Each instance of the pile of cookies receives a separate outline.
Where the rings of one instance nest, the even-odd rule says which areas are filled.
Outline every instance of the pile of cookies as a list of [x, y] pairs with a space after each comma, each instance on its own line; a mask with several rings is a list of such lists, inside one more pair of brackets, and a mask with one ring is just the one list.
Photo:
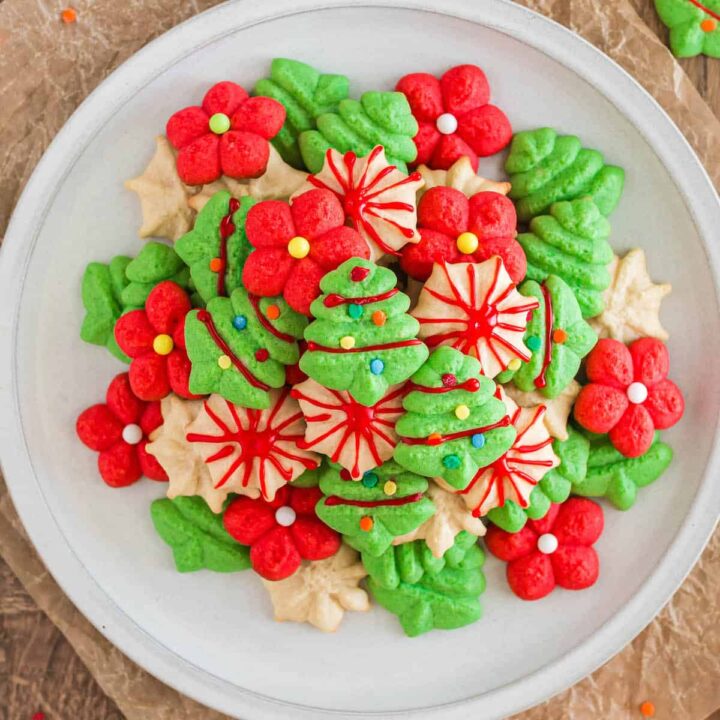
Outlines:
[[[337, 629], [346, 611], [367, 611], [372, 600], [396, 616], [407, 635], [463, 626], [480, 619], [486, 549], [507, 566], [508, 589], [524, 600], [538, 600], [558, 587], [577, 591], [594, 585], [600, 570], [595, 544], [603, 530], [603, 498], [621, 511], [633, 507], [639, 490], [659, 478], [673, 458], [659, 434], [683, 416], [683, 396], [671, 380], [659, 305], [671, 286], [652, 283], [639, 248], [618, 258], [609, 243], [611, 214], [623, 192], [624, 172], [574, 136], [543, 128], [514, 133], [504, 111], [491, 104], [487, 76], [475, 65], [454, 66], [439, 78], [420, 72], [402, 77], [393, 91], [368, 92], [353, 100], [347, 77], [323, 74], [301, 62], [277, 58], [251, 94], [233, 81], [210, 86], [200, 104], [173, 113], [144, 173], [125, 183], [141, 200], [141, 237], [151, 238], [135, 256], [88, 264], [82, 282], [82, 340], [104, 347], [128, 367], [109, 382], [104, 401], [80, 413], [77, 435], [97, 456], [99, 474], [110, 487], [127, 487], [143, 476], [164, 484], [165, 496], [151, 504], [157, 534], [170, 546], [178, 571], [257, 572], [268, 591], [277, 620], [306, 622], [328, 632]], [[508, 180], [490, 181], [478, 175], [480, 159], [505, 150]]]

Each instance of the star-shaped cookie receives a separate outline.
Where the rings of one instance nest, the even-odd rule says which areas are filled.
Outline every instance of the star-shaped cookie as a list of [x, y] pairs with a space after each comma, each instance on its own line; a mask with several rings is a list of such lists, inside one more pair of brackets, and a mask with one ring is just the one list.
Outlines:
[[418, 191], [418, 199], [428, 190], [434, 187], [442, 186], [457, 189], [468, 197], [480, 192], [490, 191], [505, 195], [510, 191], [511, 186], [510, 182], [498, 182], [479, 176], [473, 169], [467, 156], [463, 156], [447, 170], [432, 170], [423, 164], [417, 168], [426, 184]]
[[510, 382], [503, 387], [506, 393], [519, 406], [525, 408], [534, 407], [538, 405], [545, 405], [546, 411], [543, 420], [549, 434], [556, 439], [563, 441], [568, 440], [567, 425], [568, 419], [574, 402], [580, 390], [580, 384], [573, 379], [564, 390], [556, 397], [550, 400], [537, 391], [529, 392], [523, 392]]

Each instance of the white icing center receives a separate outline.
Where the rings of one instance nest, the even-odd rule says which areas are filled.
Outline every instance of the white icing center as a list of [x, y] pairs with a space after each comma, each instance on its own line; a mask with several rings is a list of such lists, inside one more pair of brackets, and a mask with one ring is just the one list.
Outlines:
[[538, 538], [537, 545], [537, 549], [544, 554], [553, 554], [557, 549], [559, 544], [555, 535], [551, 533], [545, 533]]
[[281, 506], [276, 510], [275, 519], [278, 524], [285, 527], [291, 526], [296, 521], [296, 512], [291, 506]]
[[136, 445], [142, 440], [143, 432], [140, 426], [136, 424], [127, 424], [122, 431], [122, 439], [127, 443], [131, 445]]
[[442, 134], [447, 135], [456, 132], [458, 126], [458, 122], [455, 116], [450, 113], [442, 113], [436, 120], [436, 126], [438, 131]]
[[641, 404], [647, 399], [648, 395], [647, 387], [642, 382], [633, 382], [628, 387], [626, 392], [629, 401], [634, 404]]

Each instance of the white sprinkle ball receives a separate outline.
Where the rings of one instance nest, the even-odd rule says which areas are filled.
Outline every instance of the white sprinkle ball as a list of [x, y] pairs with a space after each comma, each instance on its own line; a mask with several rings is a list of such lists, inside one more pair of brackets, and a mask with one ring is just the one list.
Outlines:
[[122, 431], [122, 439], [127, 443], [131, 445], [136, 445], [142, 440], [143, 432], [140, 426], [136, 424], [127, 424]]
[[538, 538], [537, 545], [537, 549], [544, 554], [553, 554], [557, 549], [559, 544], [556, 536], [551, 533], [545, 533]]
[[450, 113], [442, 113], [436, 120], [436, 125], [437, 129], [441, 134], [448, 135], [453, 133], [457, 130], [458, 122], [455, 116]]
[[642, 382], [632, 382], [627, 389], [627, 396], [629, 401], [634, 404], [641, 404], [647, 399], [648, 395], [647, 387]]
[[285, 527], [291, 526], [296, 521], [296, 512], [291, 506], [281, 506], [276, 510], [275, 519], [278, 524]]

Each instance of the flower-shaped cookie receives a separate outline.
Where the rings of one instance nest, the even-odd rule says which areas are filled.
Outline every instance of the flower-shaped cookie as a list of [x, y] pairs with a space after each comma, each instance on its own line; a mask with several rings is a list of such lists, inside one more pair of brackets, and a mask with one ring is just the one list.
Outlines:
[[594, 433], [608, 433], [613, 446], [626, 457], [637, 457], [644, 454], [651, 446], [655, 430], [668, 429], [681, 418], [684, 410], [684, 400], [680, 390], [667, 376], [669, 369], [669, 356], [665, 344], [654, 338], [640, 338], [627, 347], [617, 340], [601, 339], [587, 358], [586, 371], [590, 382], [581, 389], [574, 407], [574, 417], [581, 426]]
[[496, 106], [489, 104], [490, 90], [485, 74], [479, 67], [472, 65], [462, 65], [449, 69], [439, 80], [428, 73], [413, 73], [405, 76], [398, 82], [396, 89], [405, 94], [420, 128], [414, 139], [418, 151], [415, 164], [426, 164], [432, 168], [447, 169], [463, 155], [468, 157], [475, 172], [478, 167], [478, 157], [491, 155], [501, 150], [509, 143], [512, 136], [512, 128], [506, 115]]
[[223, 81], [210, 88], [203, 98], [202, 106], [187, 107], [172, 115], [166, 124], [166, 134], [169, 140], [178, 151], [177, 164], [178, 175], [187, 185], [201, 185], [213, 182], [223, 175], [233, 178], [252, 178], [260, 176], [265, 170], [269, 156], [269, 141], [279, 132], [285, 120], [285, 109], [278, 101], [265, 97], [250, 97], [241, 86], [229, 81]]
[[115, 338], [122, 351], [132, 359], [129, 371], [130, 386], [137, 397], [147, 401], [160, 400], [172, 391], [185, 398], [194, 398], [188, 387], [190, 364], [185, 350], [184, 327], [186, 314], [191, 310], [191, 303], [185, 291], [172, 281], [163, 281], [154, 288], [147, 297], [145, 308], [131, 311], [119, 318], [114, 328]]
[[424, 182], [418, 172], [407, 175], [387, 162], [383, 146], [377, 145], [366, 157], [358, 158], [354, 152], [341, 153], [333, 149], [327, 151], [324, 165], [320, 172], [307, 178], [307, 182], [300, 187], [297, 195], [314, 187], [330, 190], [340, 199], [347, 217], [369, 245], [371, 260], [375, 261], [386, 254], [399, 255], [399, 250], [407, 243], [417, 242], [420, 238], [417, 232], [416, 194]]
[[253, 569], [265, 579], [277, 581], [288, 577], [297, 571], [303, 559], [312, 561], [325, 559], [336, 553], [341, 543], [340, 535], [318, 519], [315, 513], [315, 505], [323, 497], [318, 487], [305, 488], [285, 486], [279, 489], [272, 501], [267, 501], [261, 498], [238, 497], [230, 503], [225, 511], [223, 521], [227, 532], [241, 544], [250, 546], [250, 559]]
[[418, 227], [421, 239], [417, 244], [406, 245], [403, 250], [401, 265], [410, 276], [418, 280], [426, 280], [432, 272], [433, 263], [446, 262], [450, 263], [481, 262], [494, 255], [500, 256], [513, 282], [518, 283], [526, 276], [526, 258], [523, 250], [515, 238], [517, 219], [513, 203], [506, 196], [493, 192], [479, 192], [468, 199], [461, 191], [447, 187], [435, 187], [426, 192], [422, 197], [418, 206]]
[[572, 590], [581, 590], [593, 585], [599, 576], [599, 559], [592, 545], [599, 539], [604, 527], [604, 518], [602, 508], [590, 499], [573, 497], [559, 505], [552, 505], [547, 515], [539, 520], [529, 520], [523, 529], [516, 533], [509, 533], [496, 526], [491, 526], [485, 537], [486, 546], [491, 553], [507, 563], [507, 578], [511, 591], [524, 600], [537, 600], [549, 594], [557, 586]]
[[274, 609], [275, 620], [280, 621], [306, 622], [325, 632], [334, 632], [340, 626], [345, 610], [366, 611], [370, 608], [368, 594], [359, 585], [367, 573], [356, 551], [343, 543], [337, 553], [325, 560], [304, 563], [299, 570], [287, 579], [275, 582], [264, 580], [264, 584], [270, 595]]
[[163, 423], [159, 403], [145, 403], [134, 395], [130, 387], [128, 373], [121, 373], [113, 379], [107, 389], [106, 403], [93, 405], [82, 412], [76, 421], [76, 431], [81, 441], [90, 449], [98, 452], [98, 466], [101, 477], [110, 487], [122, 487], [132, 484], [144, 475], [154, 480], [164, 481], [168, 479], [163, 469], [146, 450], [149, 434]]
[[369, 258], [369, 247], [355, 229], [345, 226], [345, 213], [338, 197], [331, 191], [324, 189], [314, 189], [295, 197], [290, 205], [281, 201], [270, 200], [258, 203], [248, 211], [245, 229], [248, 239], [254, 248], [243, 267], [243, 282], [248, 292], [261, 296], [283, 295], [288, 303], [294, 310], [308, 315], [311, 302], [320, 294], [319, 282], [323, 276], [351, 257]]

